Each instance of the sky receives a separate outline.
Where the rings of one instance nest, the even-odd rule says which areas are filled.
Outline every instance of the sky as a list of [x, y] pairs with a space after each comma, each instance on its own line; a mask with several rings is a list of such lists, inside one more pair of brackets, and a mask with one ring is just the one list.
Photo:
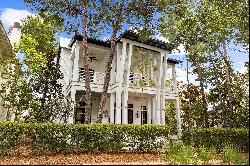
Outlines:
[[[29, 15], [32, 15], [32, 13], [26, 5], [20, 0], [0, 0], [0, 19], [2, 22], [7, 33], [9, 31], [9, 27], [15, 22], [20, 22], [21, 19], [23, 19]], [[185, 59], [185, 49], [181, 44], [178, 48], [179, 50], [180, 51], [176, 50], [174, 52], [169, 55], [169, 57], [182, 61], [182, 63], [177, 65], [176, 72], [177, 76], [177, 80], [180, 81], [187, 82], [187, 75], [186, 71], [187, 63]], [[233, 63], [234, 68], [240, 72], [242, 72], [245, 70], [244, 66], [244, 62], [249, 61], [249, 54], [243, 52], [235, 51], [231, 48], [235, 48], [238, 50], [242, 50], [242, 48], [241, 47], [231, 44], [229, 45], [230, 49], [228, 51], [229, 56], [230, 56]], [[197, 80], [195, 82], [196, 76], [191, 74], [190, 73], [189, 78], [189, 79], [191, 83], [198, 84]], [[163, 37], [159, 35], [158, 35], [154, 37], [158, 39], [164, 41], [166, 41], [167, 40]], [[71, 38], [73, 35], [62, 34], [63, 37]], [[108, 35], [104, 35], [100, 38], [104, 40], [110, 36]], [[192, 71], [191, 67], [188, 71]]]

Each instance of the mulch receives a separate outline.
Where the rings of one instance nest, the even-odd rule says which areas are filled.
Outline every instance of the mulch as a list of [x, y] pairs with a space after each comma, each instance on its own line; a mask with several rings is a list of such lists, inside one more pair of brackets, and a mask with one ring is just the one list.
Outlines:
[[4, 165], [27, 164], [44, 164], [42, 165], [51, 164], [79, 164], [84, 165], [84, 164], [88, 165], [90, 164], [109, 165], [116, 164], [131, 165], [129, 164], [137, 165], [135, 164], [142, 165], [160, 165], [165, 164], [160, 159], [160, 154], [154, 153], [147, 153], [120, 152], [116, 153], [109, 153], [91, 154], [85, 153], [75, 154], [63, 155], [59, 154], [53, 155], [28, 156], [22, 156], [24, 155], [16, 156], [8, 156], [0, 157], [0, 165]]

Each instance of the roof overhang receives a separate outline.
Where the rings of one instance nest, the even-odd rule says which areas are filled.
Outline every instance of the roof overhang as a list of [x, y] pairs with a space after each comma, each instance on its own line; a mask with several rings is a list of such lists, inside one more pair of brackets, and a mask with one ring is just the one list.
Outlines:
[[[134, 41], [145, 44], [146, 45], [150, 45], [150, 46], [158, 48], [164, 50], [168, 51], [172, 51], [174, 47], [173, 46], [172, 44], [168, 43], [166, 43], [162, 41], [156, 39], [150, 38], [149, 39], [145, 41], [141, 41], [139, 37], [139, 34], [131, 31], [132, 30], [128, 30], [123, 33], [117, 38], [116, 42], [120, 42], [120, 41], [122, 38]], [[93, 38], [88, 37], [87, 40], [88, 43], [96, 44], [97, 45], [110, 48], [111, 46], [111, 45], [110, 41], [105, 41]], [[76, 34], [71, 40], [69, 44], [69, 47], [72, 47], [77, 40], [80, 41], [84, 40], [83, 39], [82, 35], [78, 34]], [[175, 60], [177, 59], [168, 58], [167, 62], [175, 64], [178, 64], [182, 62], [183, 61]]]

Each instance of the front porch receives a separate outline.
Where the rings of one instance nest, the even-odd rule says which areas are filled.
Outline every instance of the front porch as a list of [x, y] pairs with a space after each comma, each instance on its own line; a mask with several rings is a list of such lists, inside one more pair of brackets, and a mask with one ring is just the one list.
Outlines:
[[[157, 95], [153, 95], [144, 93], [143, 96], [137, 93], [129, 92], [127, 102], [125, 102], [125, 97], [124, 92], [119, 93], [115, 92], [116, 93], [110, 93], [107, 99], [105, 107], [105, 114], [104, 112], [102, 123], [121, 124], [160, 124], [165, 125], [165, 102], [168, 102], [170, 100], [175, 101], [176, 105], [176, 109], [177, 127], [180, 130], [180, 114], [179, 107], [178, 98], [171, 96], [166, 96], [163, 98], [159, 97]], [[79, 123], [84, 124], [85, 122], [84, 116], [85, 110], [85, 100], [84, 96], [85, 92], [80, 90], [74, 94], [70, 94], [71, 98], [75, 100], [76, 106], [74, 110], [74, 116], [69, 119], [69, 123], [73, 123], [77, 124]], [[92, 106], [91, 123], [96, 123], [100, 100], [101, 98], [101, 93], [92, 92]], [[143, 110], [141, 109], [143, 105]]]

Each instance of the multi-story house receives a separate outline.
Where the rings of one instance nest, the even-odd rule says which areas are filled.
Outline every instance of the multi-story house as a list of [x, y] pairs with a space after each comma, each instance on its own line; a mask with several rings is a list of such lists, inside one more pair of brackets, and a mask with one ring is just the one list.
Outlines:
[[[181, 128], [180, 115], [175, 67], [180, 61], [168, 58], [171, 48], [167, 43], [151, 38], [146, 41], [142, 42], [137, 33], [130, 31], [125, 31], [117, 40], [116, 49], [116, 53], [114, 57], [112, 65], [111, 78], [108, 90], [109, 95], [105, 107], [106, 113], [104, 114], [103, 123], [124, 124], [165, 124], [165, 101], [174, 100], [176, 104], [176, 112], [177, 126], [179, 133]], [[72, 39], [60, 38], [61, 56], [60, 60], [61, 68], [64, 78], [60, 81], [63, 85], [63, 92], [71, 101], [78, 102], [77, 106], [74, 110], [74, 115], [69, 119], [68, 123], [84, 123], [85, 101], [84, 103], [85, 85], [85, 76], [83, 60], [82, 45], [82, 35], [75, 35]], [[110, 44], [108, 41], [103, 41], [91, 38], [88, 38], [89, 60], [89, 65], [91, 76], [92, 106], [91, 123], [95, 123], [97, 119], [97, 114], [103, 88], [107, 59], [109, 58]], [[144, 79], [143, 86], [135, 86], [136, 82], [139, 82]], [[137, 67], [144, 64], [143, 62], [148, 63], [142, 68]], [[147, 58], [144, 56], [147, 51]], [[135, 56], [135, 47], [137, 51]], [[168, 86], [165, 84], [168, 82]]]

